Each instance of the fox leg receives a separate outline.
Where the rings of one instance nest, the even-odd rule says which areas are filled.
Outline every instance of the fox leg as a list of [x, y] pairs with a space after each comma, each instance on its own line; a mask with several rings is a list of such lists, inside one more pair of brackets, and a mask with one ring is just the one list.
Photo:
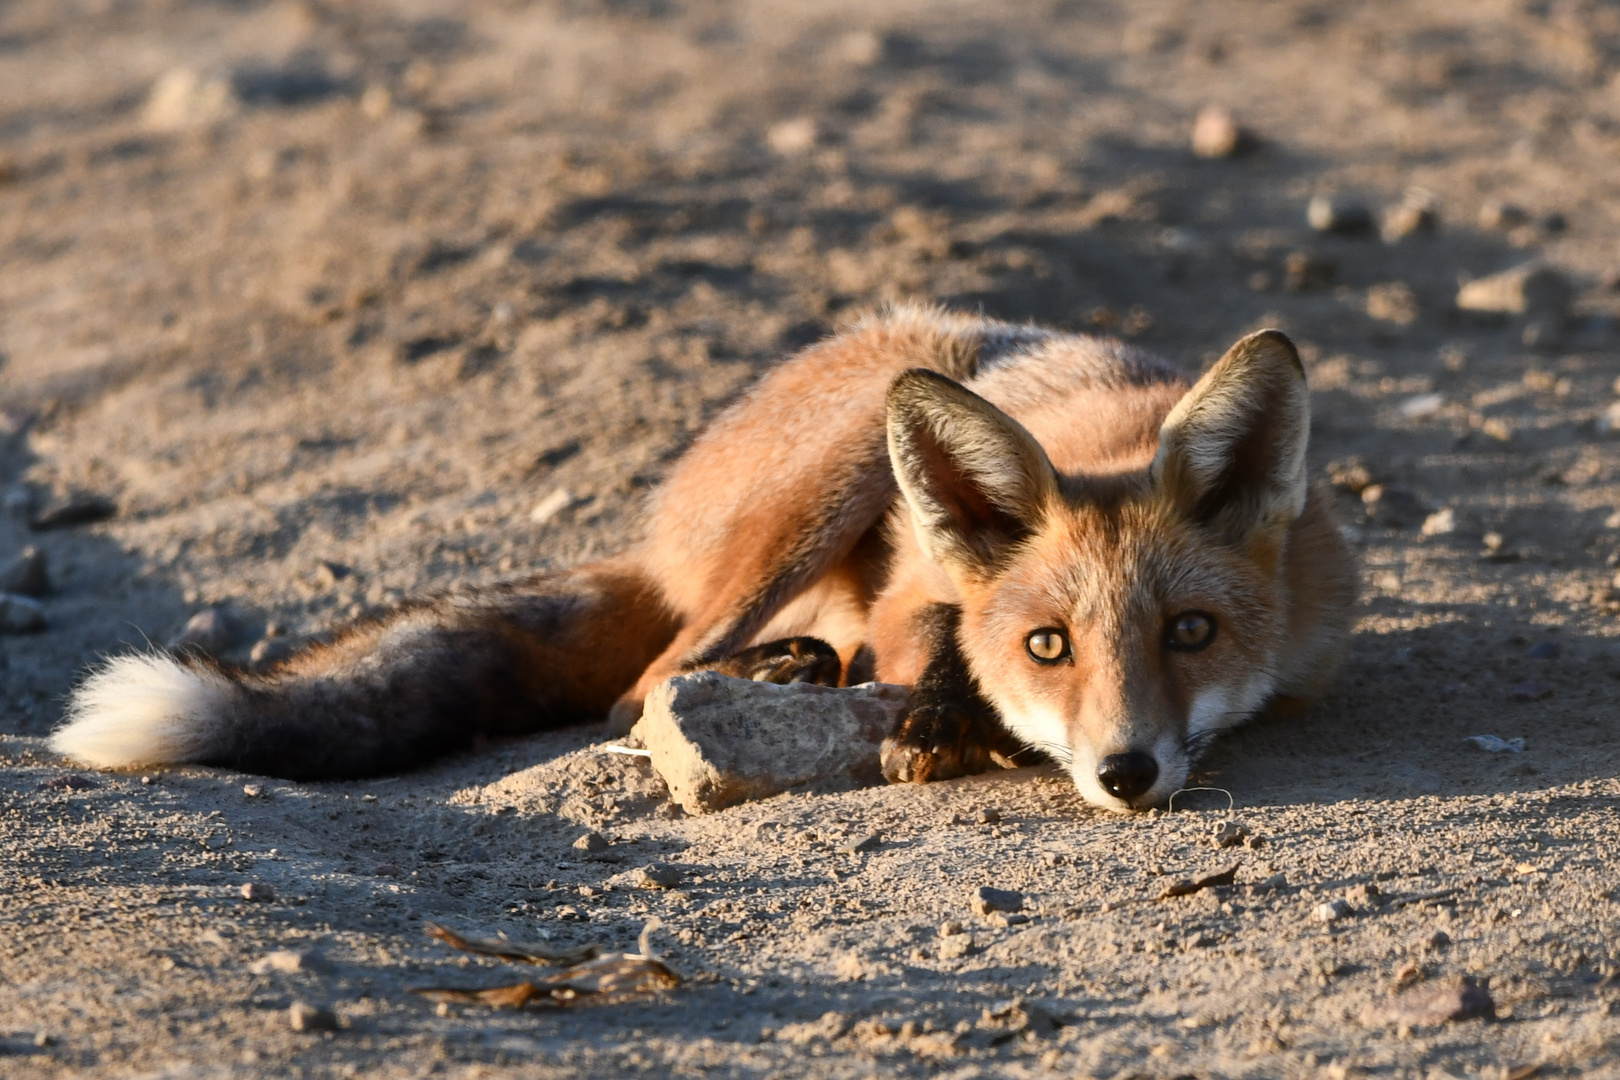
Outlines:
[[926, 782], [985, 772], [992, 766], [992, 752], [1007, 756], [1018, 752], [1019, 742], [1003, 726], [994, 707], [984, 698], [962, 655], [957, 638], [961, 610], [953, 604], [929, 604], [913, 619], [914, 630], [925, 637], [929, 657], [919, 677], [913, 682], [911, 706], [881, 747], [881, 771], [890, 782]]
[[842, 665], [837, 651], [825, 641], [812, 637], [795, 637], [765, 643], [744, 649], [718, 662], [702, 666], [701, 670], [710, 670], [738, 678], [781, 684], [798, 683], [811, 683], [824, 686], [838, 686], [842, 672]]
[[329, 644], [310, 648], [267, 672], [249, 672], [193, 658], [151, 654], [116, 657], [75, 688], [64, 725], [52, 735], [51, 747], [90, 766], [113, 768], [175, 763], [216, 765], [293, 779], [346, 779], [400, 772], [470, 745], [480, 735], [514, 735], [600, 716], [675, 635], [675, 623], [652, 580], [630, 561], [613, 561], [405, 607], [383, 618], [350, 627]]

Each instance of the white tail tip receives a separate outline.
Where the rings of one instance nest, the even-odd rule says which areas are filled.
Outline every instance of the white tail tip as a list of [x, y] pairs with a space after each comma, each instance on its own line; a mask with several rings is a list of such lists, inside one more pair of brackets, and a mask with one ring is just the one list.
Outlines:
[[72, 694], [63, 723], [50, 737], [50, 748], [89, 767], [109, 769], [195, 761], [208, 757], [227, 726], [237, 692], [231, 681], [213, 671], [189, 669], [163, 653], [115, 657], [88, 677]]

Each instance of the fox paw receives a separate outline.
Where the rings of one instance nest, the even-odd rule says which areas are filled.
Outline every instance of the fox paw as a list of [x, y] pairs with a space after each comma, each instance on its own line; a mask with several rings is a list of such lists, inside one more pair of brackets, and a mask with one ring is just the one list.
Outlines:
[[915, 703], [881, 746], [881, 764], [883, 775], [890, 782], [929, 782], [985, 772], [992, 766], [991, 750], [999, 741], [995, 723], [954, 702], [925, 700]]
[[837, 687], [842, 673], [841, 662], [836, 651], [826, 642], [814, 637], [796, 637], [765, 643], [742, 650], [706, 668], [733, 677], [779, 684], [806, 683]]

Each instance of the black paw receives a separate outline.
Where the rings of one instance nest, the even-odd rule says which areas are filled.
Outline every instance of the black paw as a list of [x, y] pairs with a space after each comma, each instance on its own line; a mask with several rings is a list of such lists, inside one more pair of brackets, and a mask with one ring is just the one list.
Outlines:
[[882, 745], [881, 760], [883, 775], [891, 782], [929, 782], [985, 772], [994, 762], [992, 751], [1003, 751], [1009, 737], [996, 718], [977, 702], [946, 699], [926, 695], [917, 699]]
[[733, 677], [780, 684], [808, 683], [838, 687], [842, 670], [838, 653], [827, 643], [815, 637], [796, 637], [760, 644], [741, 651], [705, 668]]

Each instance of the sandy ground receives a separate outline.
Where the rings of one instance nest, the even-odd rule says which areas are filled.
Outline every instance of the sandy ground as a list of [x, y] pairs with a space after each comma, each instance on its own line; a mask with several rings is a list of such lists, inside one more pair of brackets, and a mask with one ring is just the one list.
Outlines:
[[[587, 0], [430, 3], [15, 0], [0, 7], [0, 556], [38, 544], [55, 578], [43, 633], [5, 638], [0, 780], [0, 1075], [11, 1076], [779, 1076], [1414, 1077], [1620, 1075], [1615, 845], [1620, 839], [1620, 653], [1611, 588], [1620, 522], [1620, 445], [1603, 434], [1620, 360], [1612, 269], [1620, 264], [1620, 10], [1598, 2], [1045, 2], [1026, 5]], [[600, 752], [593, 728], [504, 744], [420, 774], [367, 784], [294, 785], [202, 769], [93, 777], [52, 758], [42, 742], [77, 671], [100, 654], [173, 637], [195, 610], [223, 604], [241, 629], [231, 654], [242, 660], [268, 628], [292, 642], [419, 591], [494, 580], [622, 547], [642, 496], [697, 429], [765, 366], [867, 304], [914, 297], [1133, 338], [1196, 371], [1245, 329], [1280, 324], [1300, 341], [1315, 386], [1315, 466], [1343, 476], [1352, 457], [1407, 502], [1373, 521], [1351, 493], [1342, 506], [1366, 561], [1356, 650], [1338, 692], [1301, 719], [1246, 729], [1219, 746], [1200, 778], [1215, 787], [1165, 815], [1106, 816], [1042, 768], [932, 786], [778, 798], [699, 819], [671, 816], [643, 764]], [[515, 982], [517, 968], [461, 958], [423, 935], [425, 920], [522, 939], [628, 948], [650, 916], [685, 985], [658, 1002], [569, 1011], [434, 1008], [407, 987]], [[1571, 274], [1580, 293], [1562, 325], [1464, 319], [1452, 306], [1458, 283], [1537, 256]], [[1335, 190], [1387, 210], [1415, 186], [1433, 194], [1441, 229], [1397, 242], [1311, 232], [1306, 201]], [[1398, 986], [1441, 987], [1462, 976], [1488, 986], [1498, 1018], [1415, 1027], [1381, 1015]], [[1220, 101], [1259, 136], [1253, 154], [1201, 161], [1187, 150], [1193, 115]], [[117, 500], [109, 522], [32, 534], [26, 512], [74, 490]], [[980, 884], [1023, 890], [1028, 921], [998, 926], [967, 907]], [[1236, 885], [1161, 902], [1166, 883], [1235, 865]], [[340, 1032], [296, 1033], [286, 1017], [295, 1000], [333, 1007]], [[1292, 254], [1331, 265], [1332, 281], [1291, 290]], [[636, 869], [656, 861], [680, 872], [674, 889], [636, 888]], [[1211, 831], [1231, 818], [1262, 842], [1218, 851]], [[1525, 208], [1509, 229], [1478, 222], [1491, 199]], [[1523, 753], [1486, 754], [1465, 737], [1525, 738]], [[1322, 924], [1311, 911], [1355, 889], [1351, 915]], [[588, 829], [612, 842], [594, 859], [570, 847]], [[259, 963], [277, 949], [308, 954], [288, 971]]]

